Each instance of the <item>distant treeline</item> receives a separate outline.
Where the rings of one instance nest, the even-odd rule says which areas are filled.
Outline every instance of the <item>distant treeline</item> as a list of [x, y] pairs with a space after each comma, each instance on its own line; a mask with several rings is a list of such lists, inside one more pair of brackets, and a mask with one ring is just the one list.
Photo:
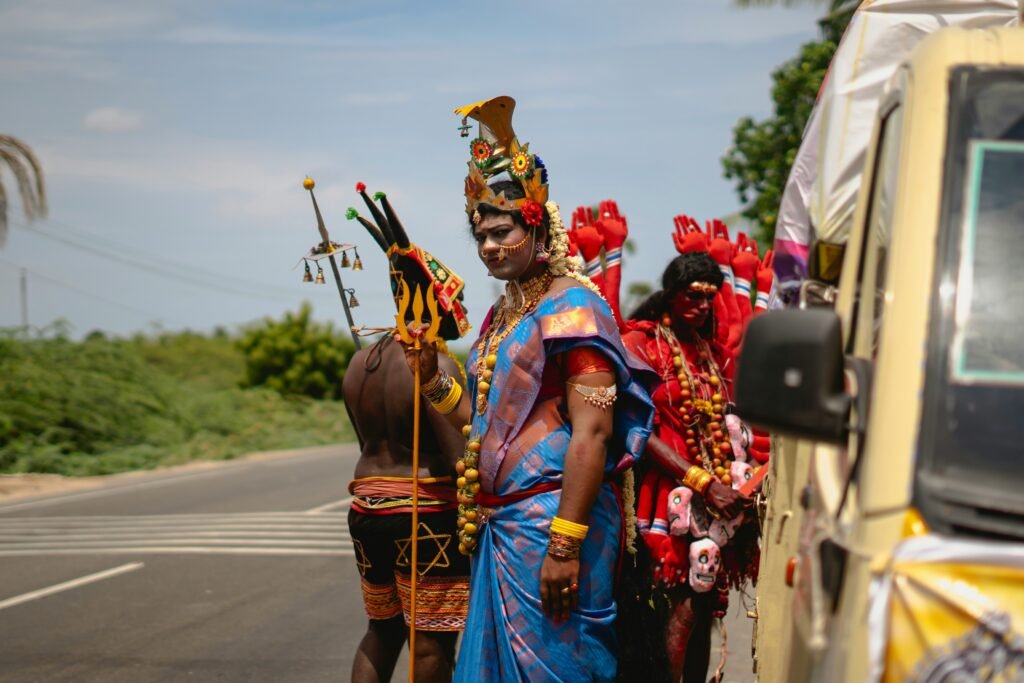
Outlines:
[[280, 321], [267, 320], [238, 334], [163, 333], [116, 340], [95, 332], [82, 341], [72, 341], [59, 330], [30, 334], [18, 331], [0, 331], [0, 473], [39, 472], [79, 475], [101, 474], [181, 463], [191, 460], [229, 458], [256, 451], [334, 443], [352, 439], [343, 405], [339, 401], [341, 380], [352, 351], [351, 342], [333, 330], [310, 322], [308, 306]]

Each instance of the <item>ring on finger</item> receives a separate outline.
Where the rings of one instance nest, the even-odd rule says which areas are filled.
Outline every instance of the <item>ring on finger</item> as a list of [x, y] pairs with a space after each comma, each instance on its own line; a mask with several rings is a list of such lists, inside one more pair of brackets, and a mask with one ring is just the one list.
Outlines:
[[571, 587], [569, 586], [565, 586], [567, 587], [563, 587], [560, 591], [560, 593], [564, 595], [568, 595], [570, 593]]

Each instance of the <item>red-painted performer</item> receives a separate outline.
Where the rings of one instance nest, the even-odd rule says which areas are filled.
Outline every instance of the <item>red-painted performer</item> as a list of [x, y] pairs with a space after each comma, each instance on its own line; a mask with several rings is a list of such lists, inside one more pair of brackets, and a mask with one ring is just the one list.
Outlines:
[[[655, 431], [647, 445], [648, 461], [638, 496], [638, 521], [655, 565], [655, 578], [672, 601], [666, 641], [674, 681], [705, 681], [707, 676], [712, 619], [726, 611], [729, 590], [755, 576], [758, 558], [758, 529], [747, 500], [736, 491], [768, 457], [768, 435], [749, 430], [729, 409], [733, 366], [747, 320], [766, 304], [771, 284], [771, 255], [760, 261], [755, 243], [742, 234], [732, 244], [726, 225], [718, 220], [706, 223], [706, 232], [689, 216], [676, 216], [673, 239], [680, 255], [670, 263], [662, 278], [662, 289], [649, 297], [623, 326], [624, 342], [663, 378], [660, 387], [652, 394], [657, 408]], [[607, 255], [611, 244], [624, 244], [627, 224], [614, 202], [604, 201], [595, 217], [588, 207], [577, 208], [570, 237], [588, 267], [588, 275], [601, 286], [618, 317], [619, 259], [615, 260], [614, 279]], [[751, 303], [756, 290], [758, 306]]]

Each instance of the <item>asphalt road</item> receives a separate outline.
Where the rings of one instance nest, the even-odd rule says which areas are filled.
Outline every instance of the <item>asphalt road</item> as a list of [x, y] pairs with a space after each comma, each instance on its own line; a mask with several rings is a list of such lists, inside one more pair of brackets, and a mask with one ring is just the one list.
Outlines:
[[[347, 529], [348, 484], [357, 454], [354, 444], [302, 451], [274, 458], [231, 462], [208, 468], [149, 473], [88, 490], [0, 503], [0, 681], [7, 683], [143, 683], [194, 681], [269, 683], [344, 681], [349, 678], [354, 650], [365, 629], [358, 574]], [[749, 671], [750, 624], [736, 599], [727, 619], [730, 657], [726, 681], [753, 681]], [[407, 680], [405, 658], [396, 669], [395, 681]]]

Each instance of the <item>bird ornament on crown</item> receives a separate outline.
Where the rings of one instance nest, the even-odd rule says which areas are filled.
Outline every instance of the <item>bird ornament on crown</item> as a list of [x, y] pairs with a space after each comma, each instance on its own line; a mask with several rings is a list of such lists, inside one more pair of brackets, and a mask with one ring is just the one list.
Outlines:
[[[347, 219], [359, 221], [385, 254], [389, 261], [392, 292], [397, 306], [401, 309], [400, 302], [404, 282], [412, 292], [419, 286], [423, 290], [433, 288], [441, 317], [438, 333], [441, 338], [449, 341], [460, 338], [471, 329], [464, 304], [464, 280], [433, 255], [410, 241], [407, 233], [384, 192], [376, 192], [372, 199], [367, 193], [366, 185], [360, 181], [355, 187], [356, 191], [362, 198], [373, 220], [366, 219], [354, 208], [349, 208], [346, 213]], [[407, 311], [407, 321], [412, 321], [411, 311]]]

